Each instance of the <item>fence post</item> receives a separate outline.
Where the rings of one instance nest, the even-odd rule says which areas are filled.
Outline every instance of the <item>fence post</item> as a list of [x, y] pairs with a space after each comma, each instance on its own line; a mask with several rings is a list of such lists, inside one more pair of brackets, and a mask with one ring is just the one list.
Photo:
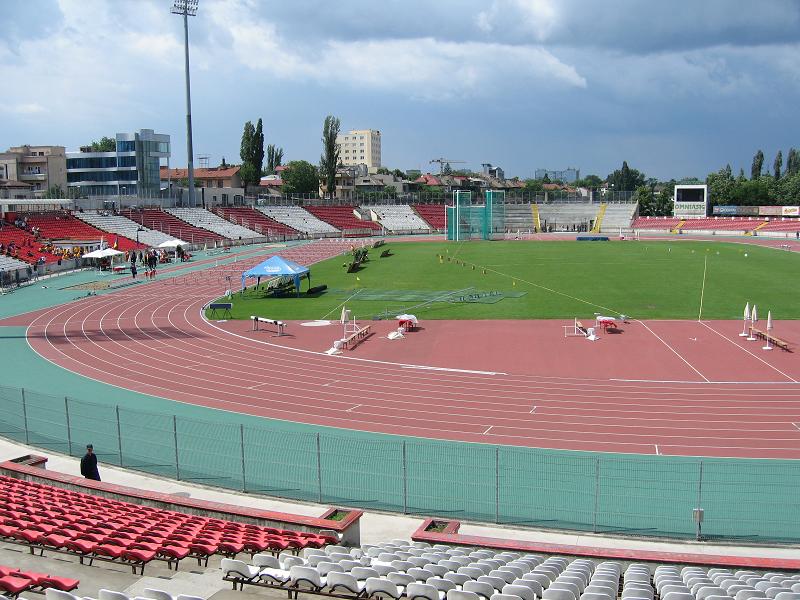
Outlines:
[[65, 415], [67, 435], [68, 447], [68, 453], [71, 457], [72, 455], [71, 425], [70, 421], [69, 404], [68, 397], [65, 396]]
[[402, 442], [402, 463], [403, 485], [403, 514], [407, 514], [407, 465], [406, 446], [406, 442], [404, 439]]
[[116, 415], [117, 426], [118, 442], [119, 462], [119, 466], [121, 467], [123, 466], [122, 443], [120, 418], [119, 405], [116, 405], [115, 409]]
[[703, 461], [702, 458], [699, 462], [699, 472], [698, 489], [697, 508], [702, 508], [702, 494], [703, 472]]
[[322, 501], [322, 490], [321, 467], [321, 448], [320, 435], [318, 432], [316, 436], [317, 468], [318, 480], [318, 502], [321, 503]]
[[29, 434], [26, 403], [25, 389], [21, 387], [22, 406], [23, 412], [23, 416], [25, 435], [25, 441], [26, 445], [29, 444]]
[[595, 496], [593, 516], [593, 533], [597, 533], [597, 522], [599, 502], [600, 486], [600, 457], [598, 456], [595, 460], [596, 464], [595, 475]]
[[244, 432], [244, 428], [243, 424], [240, 424], [240, 436], [241, 458], [242, 487], [242, 491], [246, 493], [246, 476], [245, 455]]
[[499, 523], [499, 498], [500, 494], [499, 489], [499, 447], [495, 447], [495, 465], [496, 469], [495, 486], [495, 523]]
[[176, 473], [176, 479], [180, 481], [179, 453], [178, 439], [177, 432], [177, 419], [176, 415], [173, 415], [173, 430], [174, 446], [174, 450]]

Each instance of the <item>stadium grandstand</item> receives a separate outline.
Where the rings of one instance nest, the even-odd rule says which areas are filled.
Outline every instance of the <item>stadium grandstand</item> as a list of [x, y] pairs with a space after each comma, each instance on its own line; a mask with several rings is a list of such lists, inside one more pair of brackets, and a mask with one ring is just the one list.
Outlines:
[[225, 239], [223, 235], [190, 224], [161, 209], [151, 209], [142, 208], [138, 209], [121, 209], [120, 214], [144, 227], [164, 233], [177, 239], [181, 239], [193, 244], [201, 244], [214, 243]]
[[394, 233], [428, 233], [431, 229], [430, 225], [423, 220], [409, 205], [401, 204], [395, 205], [381, 205], [360, 207], [362, 211], [374, 213], [379, 223], [386, 231]]
[[204, 209], [198, 208], [177, 207], [168, 209], [166, 211], [185, 222], [197, 227], [216, 233], [224, 238], [233, 240], [259, 237], [261, 234], [253, 230], [231, 222]]
[[318, 218], [304, 208], [297, 206], [260, 206], [256, 209], [268, 217], [276, 221], [284, 224], [295, 231], [299, 231], [312, 236], [321, 236], [336, 235], [340, 233], [338, 229], [330, 224]]
[[374, 222], [361, 219], [355, 215], [355, 207], [351, 205], [310, 206], [305, 207], [309, 212], [319, 219], [329, 224], [340, 231], [345, 235], [370, 235], [381, 232], [381, 228], [379, 224]]
[[445, 204], [415, 204], [410, 207], [423, 219], [428, 223], [431, 228], [442, 232], [446, 227]]
[[231, 222], [255, 231], [267, 237], [280, 236], [296, 236], [299, 231], [285, 224], [270, 218], [260, 211], [251, 207], [218, 207], [215, 210], [216, 214]]

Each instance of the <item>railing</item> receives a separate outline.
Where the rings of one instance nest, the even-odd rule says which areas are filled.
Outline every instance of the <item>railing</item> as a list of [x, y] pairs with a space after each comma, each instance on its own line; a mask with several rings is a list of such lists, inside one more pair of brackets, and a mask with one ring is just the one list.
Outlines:
[[138, 410], [35, 392], [28, 389], [0, 387], [0, 435], [17, 441], [79, 457], [91, 442], [102, 464], [106, 463], [177, 479], [288, 498], [402, 512], [518, 525], [649, 536], [696, 537], [693, 509], [704, 508], [702, 531], [704, 538], [800, 542], [800, 461], [709, 459], [658, 455], [597, 454], [383, 436], [354, 432], [349, 435], [297, 430], [298, 426], [277, 422], [262, 425], [227, 423]]

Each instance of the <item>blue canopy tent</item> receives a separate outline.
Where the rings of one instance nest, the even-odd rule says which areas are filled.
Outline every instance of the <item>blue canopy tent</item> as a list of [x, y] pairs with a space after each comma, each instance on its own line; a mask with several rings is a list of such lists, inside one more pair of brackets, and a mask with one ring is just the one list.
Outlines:
[[244, 291], [247, 278], [257, 278], [257, 286], [262, 277], [292, 276], [298, 296], [300, 292], [300, 280], [304, 277], [308, 278], [310, 287], [311, 278], [309, 268], [300, 265], [294, 262], [276, 255], [250, 269], [242, 274], [242, 294]]

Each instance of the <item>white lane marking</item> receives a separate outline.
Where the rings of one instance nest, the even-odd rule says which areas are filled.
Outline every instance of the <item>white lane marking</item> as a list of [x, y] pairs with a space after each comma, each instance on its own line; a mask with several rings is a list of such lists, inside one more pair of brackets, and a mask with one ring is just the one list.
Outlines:
[[755, 358], [770, 368], [779, 373], [794, 383], [798, 383], [798, 381], [763, 359], [745, 348], [736, 342], [730, 339], [718, 331], [703, 322], [699, 323], [718, 335], [744, 351], [751, 356]]
[[698, 370], [669, 344], [659, 336], [642, 321], [640, 320], [636, 320], [641, 324], [670, 350], [682, 361], [689, 367], [699, 375], [705, 382], [710, 383], [710, 381]]
[[797, 423], [793, 422], [792, 425], [799, 430], [800, 430], [800, 425]]
[[534, 414], [537, 408], [537, 407], [535, 404], [530, 411], [530, 414]]
[[483, 433], [483, 435], [485, 435], [489, 433], [489, 432], [493, 427], [494, 426], [489, 426]]
[[706, 381], [684, 380], [660, 380], [638, 379], [611, 378], [607, 381], [638, 383], [678, 384], [737, 384], [760, 385], [792, 385], [792, 383], [800, 383], [796, 381], [791, 382], [783, 381], [732, 381], [710, 380]]
[[654, 444], [655, 448], [655, 451], [657, 455], [661, 455], [660, 454], [659, 446], [656, 444]]
[[362, 404], [358, 404], [346, 410], [345, 412], [351, 412], [356, 409], [362, 406]]
[[700, 304], [699, 308], [698, 321], [700, 321], [702, 317], [702, 313], [704, 296], [704, 292], [706, 281], [707, 265], [707, 261], [708, 255], [705, 255], [704, 266], [702, 285], [701, 292]]
[[340, 382], [340, 380], [334, 380], [321, 385], [321, 387], [327, 387]]
[[[488, 375], [507, 375], [507, 373], [501, 372], [486, 371], [439, 367], [420, 365], [399, 365], [405, 369], [413, 369], [426, 370], [462, 373]], [[374, 362], [380, 362], [379, 360]]]

